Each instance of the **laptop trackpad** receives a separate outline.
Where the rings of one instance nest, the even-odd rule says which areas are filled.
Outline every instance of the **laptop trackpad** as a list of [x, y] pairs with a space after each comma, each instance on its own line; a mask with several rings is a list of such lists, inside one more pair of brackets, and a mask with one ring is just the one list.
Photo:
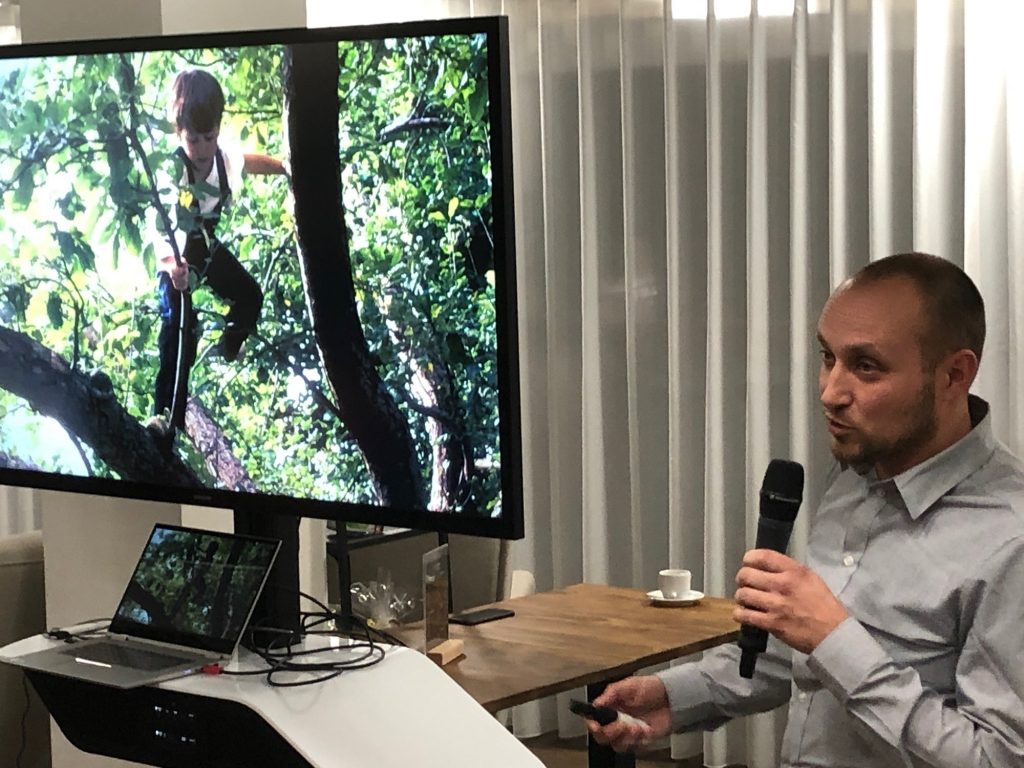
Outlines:
[[107, 666], [152, 671], [170, 668], [197, 661], [192, 657], [180, 656], [137, 648], [115, 643], [98, 642], [84, 645], [80, 648], [70, 648], [61, 652], [65, 655]]

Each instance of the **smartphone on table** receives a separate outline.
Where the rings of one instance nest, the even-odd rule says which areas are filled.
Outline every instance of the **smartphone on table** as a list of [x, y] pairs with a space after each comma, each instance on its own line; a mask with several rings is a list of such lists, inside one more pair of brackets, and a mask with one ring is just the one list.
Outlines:
[[449, 620], [451, 623], [455, 624], [471, 626], [500, 619], [515, 616], [514, 611], [504, 608], [496, 608], [492, 607], [465, 611], [452, 615]]

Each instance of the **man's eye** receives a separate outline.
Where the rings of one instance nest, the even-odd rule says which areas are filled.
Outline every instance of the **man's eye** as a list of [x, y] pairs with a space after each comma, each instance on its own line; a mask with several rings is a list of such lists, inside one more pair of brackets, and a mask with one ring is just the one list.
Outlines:
[[833, 354], [827, 350], [823, 349], [819, 351], [821, 357], [822, 363], [826, 365], [831, 367], [834, 363], [835, 359]]
[[873, 373], [878, 371], [879, 367], [875, 361], [869, 360], [859, 360], [857, 366], [858, 370], [868, 373]]

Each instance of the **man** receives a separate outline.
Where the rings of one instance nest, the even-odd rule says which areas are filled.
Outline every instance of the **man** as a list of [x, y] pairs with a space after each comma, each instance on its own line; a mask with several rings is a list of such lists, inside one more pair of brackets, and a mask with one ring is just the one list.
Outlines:
[[924, 254], [903, 254], [872, 263], [838, 288], [824, 306], [817, 329], [821, 348], [820, 397], [839, 470], [813, 519], [807, 566], [768, 549], [747, 552], [737, 576], [735, 620], [767, 630], [774, 638], [750, 681], [738, 677], [738, 647], [728, 646], [706, 654], [700, 662], [613, 684], [595, 701], [646, 720], [647, 726], [587, 723], [595, 738], [623, 752], [669, 732], [715, 728], [733, 717], [764, 711], [789, 702], [788, 724], [782, 747], [781, 765], [845, 767], [938, 766], [953, 768], [1024, 765], [1024, 474], [1022, 467], [993, 437], [987, 402], [969, 394], [981, 358], [985, 329], [983, 301], [972, 281], [952, 263]]

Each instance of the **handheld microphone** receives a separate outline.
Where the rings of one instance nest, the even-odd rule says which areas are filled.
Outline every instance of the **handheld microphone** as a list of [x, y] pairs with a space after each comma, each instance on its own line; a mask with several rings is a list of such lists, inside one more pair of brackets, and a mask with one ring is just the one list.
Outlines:
[[[804, 469], [800, 463], [773, 458], [766, 471], [760, 492], [760, 514], [756, 542], [756, 549], [769, 549], [783, 553], [787, 549], [795, 518], [802, 500], [804, 480]], [[753, 676], [758, 654], [766, 652], [768, 634], [765, 630], [742, 624], [738, 642], [741, 652], [739, 671], [741, 677], [749, 679]]]

